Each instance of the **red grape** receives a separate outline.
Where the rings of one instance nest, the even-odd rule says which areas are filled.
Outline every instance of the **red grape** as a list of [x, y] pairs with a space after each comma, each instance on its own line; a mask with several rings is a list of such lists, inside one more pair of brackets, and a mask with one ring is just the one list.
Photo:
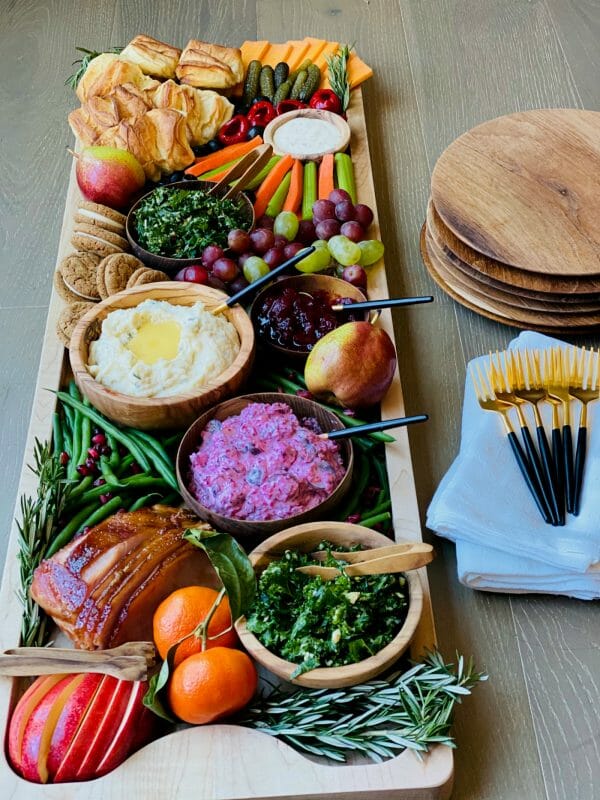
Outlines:
[[219, 258], [223, 257], [224, 253], [222, 248], [216, 245], [209, 245], [203, 250], [202, 257], [202, 264], [206, 267], [211, 267], [214, 262]]
[[238, 264], [241, 270], [247, 260], [247, 259], [254, 255], [253, 254], [250, 250], [250, 252], [246, 252], [240, 255], [238, 259]]
[[355, 207], [355, 218], [363, 227], [366, 231], [373, 220], [373, 213], [371, 209], [366, 205], [362, 204], [356, 204]]
[[272, 230], [274, 225], [274, 218], [270, 216], [265, 214], [260, 217], [256, 222], [256, 228], [267, 228]]
[[300, 243], [308, 245], [312, 243], [315, 240], [316, 236], [315, 226], [312, 220], [300, 220], [296, 238]]
[[355, 263], [354, 265], [348, 266], [343, 269], [342, 278], [346, 281], [360, 289], [366, 289], [367, 285], [367, 275], [363, 267]]
[[285, 259], [284, 255], [283, 248], [272, 247], [264, 253], [263, 258], [268, 265], [271, 270], [283, 263]]
[[340, 233], [352, 241], [356, 243], [363, 240], [365, 236], [364, 230], [358, 222], [354, 221], [350, 221], [343, 224], [340, 229]]
[[332, 190], [329, 195], [328, 199], [335, 204], [345, 201], [353, 202], [352, 201], [350, 194], [345, 190], [339, 188]]
[[286, 245], [283, 251], [285, 260], [288, 260], [292, 258], [301, 250], [305, 248], [304, 244], [298, 242], [294, 242]]
[[191, 282], [201, 284], [207, 284], [209, 276], [208, 272], [202, 265], [193, 265], [181, 269], [176, 275], [174, 280]]
[[318, 223], [316, 227], [316, 234], [319, 239], [328, 240], [333, 236], [340, 234], [340, 223], [334, 219], [326, 219]]
[[235, 294], [248, 286], [248, 282], [244, 276], [241, 274], [230, 283], [228, 288], [232, 294]]
[[312, 206], [313, 221], [316, 223], [328, 219], [335, 219], [335, 204], [328, 200], [317, 200]]
[[210, 274], [208, 280], [208, 285], [219, 290], [226, 292], [227, 288], [226, 284], [220, 279]]
[[228, 240], [228, 247], [236, 253], [240, 254], [250, 249], [251, 245], [250, 235], [245, 231], [241, 229], [234, 229], [229, 232], [227, 242]]
[[272, 231], [266, 228], [257, 228], [250, 233], [250, 237], [253, 249], [255, 253], [261, 256], [269, 249], [274, 246], [274, 235]]
[[213, 265], [213, 276], [225, 282], [229, 282], [235, 279], [239, 273], [237, 263], [232, 259], [223, 257], [216, 260]]
[[288, 243], [286, 237], [280, 234], [276, 234], [274, 237], [274, 242], [273, 247], [279, 249], [283, 249]]
[[354, 206], [351, 201], [344, 200], [336, 204], [335, 209], [335, 217], [341, 222], [355, 221], [356, 215]]

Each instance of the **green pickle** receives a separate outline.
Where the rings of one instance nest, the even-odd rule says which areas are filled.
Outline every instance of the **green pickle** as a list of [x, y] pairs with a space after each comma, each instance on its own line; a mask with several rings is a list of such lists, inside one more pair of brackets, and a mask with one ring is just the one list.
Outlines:
[[286, 79], [276, 90], [273, 99], [273, 103], [276, 107], [276, 105], [283, 100], [287, 99], [292, 89], [292, 85], [290, 81]]
[[274, 82], [276, 91], [288, 78], [289, 72], [289, 65], [285, 62], [279, 62], [274, 69]]
[[301, 70], [295, 80], [291, 91], [290, 98], [291, 99], [297, 100], [308, 75], [307, 70]]
[[249, 64], [244, 85], [242, 101], [244, 105], [250, 105], [252, 101], [258, 94], [260, 77], [262, 66], [261, 62], [257, 60], [253, 60]]
[[261, 94], [271, 100], [273, 99], [275, 93], [274, 74], [273, 68], [268, 65], [262, 67], [260, 74], [260, 79], [259, 81]]

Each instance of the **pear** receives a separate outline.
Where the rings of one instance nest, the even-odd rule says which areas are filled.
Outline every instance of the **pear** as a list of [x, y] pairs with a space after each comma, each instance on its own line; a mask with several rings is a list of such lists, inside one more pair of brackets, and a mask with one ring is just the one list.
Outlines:
[[122, 209], [129, 206], [134, 196], [145, 184], [145, 173], [139, 161], [128, 151], [108, 146], [91, 146], [85, 148], [78, 154], [70, 151], [77, 160], [76, 167], [76, 177], [80, 190], [86, 199], [117, 209]]
[[385, 395], [393, 379], [397, 360], [393, 342], [384, 330], [365, 321], [358, 321], [344, 324], [330, 332], [318, 341], [310, 353], [306, 363], [304, 376], [308, 390], [318, 398], [335, 402], [343, 407], [359, 408], [379, 403]]

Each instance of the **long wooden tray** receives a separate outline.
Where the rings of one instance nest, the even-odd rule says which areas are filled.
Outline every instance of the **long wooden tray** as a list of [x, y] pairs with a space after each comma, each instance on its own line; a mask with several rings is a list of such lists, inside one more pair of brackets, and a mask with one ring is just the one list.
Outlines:
[[[155, 800], [306, 800], [317, 799], [380, 800], [385, 797], [424, 800], [450, 797], [453, 774], [453, 751], [439, 744], [421, 761], [409, 750], [381, 764], [330, 765], [307, 758], [278, 740], [260, 732], [231, 725], [214, 725], [182, 729], [147, 745], [110, 774], [90, 782], [37, 786], [18, 777], [10, 768], [3, 750], [0, 760], [0, 797], [15, 800], [32, 800], [44, 798], [52, 800], [107, 800], [128, 797], [146, 797]], [[51, 300], [18, 495], [36, 493], [36, 479], [27, 465], [33, 462], [34, 441], [50, 438], [55, 400], [50, 390], [58, 387], [69, 358], [55, 334], [56, 320], [63, 303], [53, 291]], [[421, 541], [421, 532], [407, 432], [404, 427], [395, 432], [396, 441], [385, 448], [391, 489], [394, 532], [400, 538]], [[379, 236], [375, 198], [361, 89], [354, 90], [347, 118], [352, 129], [351, 147], [359, 199], [374, 210], [373, 237]], [[18, 530], [13, 523], [0, 593], [0, 650], [18, 644], [22, 611], [19, 599]], [[420, 572], [426, 590], [423, 615], [410, 654], [416, 657], [435, 645], [435, 632], [425, 569]], [[73, 168], [69, 185], [58, 256], [59, 260], [70, 251], [73, 212], [80, 197]], [[381, 408], [384, 419], [404, 415], [404, 401], [398, 372]], [[17, 692], [16, 680], [0, 679], [0, 720], [4, 729]], [[369, 270], [369, 294], [374, 298], [389, 296], [383, 262]], [[380, 324], [394, 337], [390, 312], [383, 312]]]

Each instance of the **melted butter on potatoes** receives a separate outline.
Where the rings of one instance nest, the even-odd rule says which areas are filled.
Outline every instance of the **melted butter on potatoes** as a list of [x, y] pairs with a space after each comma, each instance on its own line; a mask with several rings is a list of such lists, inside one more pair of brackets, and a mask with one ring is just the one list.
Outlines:
[[239, 352], [240, 342], [234, 326], [222, 315], [211, 315], [200, 301], [192, 306], [181, 306], [158, 300], [145, 300], [135, 308], [114, 310], [103, 321], [100, 338], [90, 344], [88, 369], [94, 378], [108, 388], [133, 397], [164, 397], [190, 392], [203, 386], [210, 380], [215, 378], [230, 366]]

